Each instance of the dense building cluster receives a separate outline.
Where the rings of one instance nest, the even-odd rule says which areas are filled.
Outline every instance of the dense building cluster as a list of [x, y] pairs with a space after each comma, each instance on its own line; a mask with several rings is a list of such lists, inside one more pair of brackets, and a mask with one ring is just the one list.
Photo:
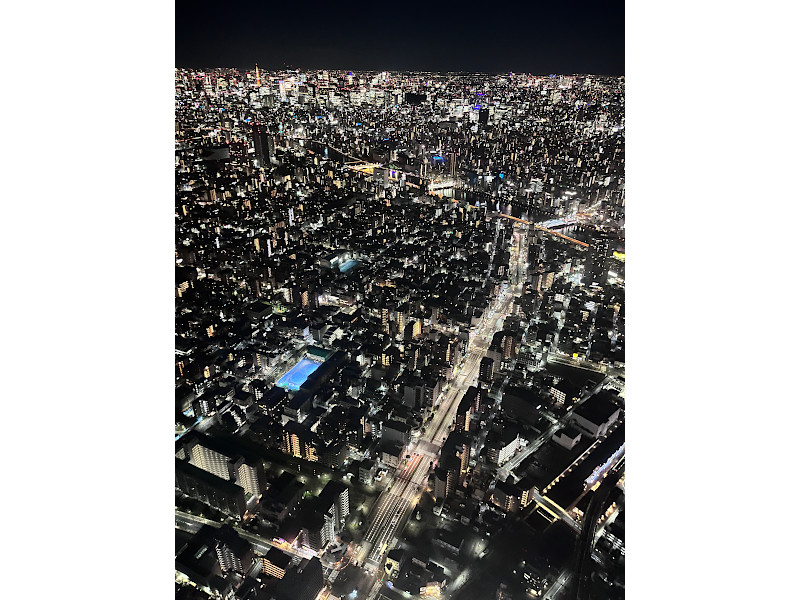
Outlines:
[[617, 598], [624, 588], [624, 288], [624, 82], [621, 77], [264, 71], [176, 71], [175, 389], [176, 581], [178, 597], [259, 598], [375, 597], [403, 592], [416, 597], [535, 597], [561, 586]]

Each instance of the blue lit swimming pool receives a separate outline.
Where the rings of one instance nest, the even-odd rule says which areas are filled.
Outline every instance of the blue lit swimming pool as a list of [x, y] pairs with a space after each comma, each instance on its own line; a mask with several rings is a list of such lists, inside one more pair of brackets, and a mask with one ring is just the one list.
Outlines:
[[344, 273], [352, 269], [360, 264], [358, 260], [350, 259], [344, 263], [339, 266], [340, 272]]
[[292, 391], [297, 391], [306, 380], [322, 363], [305, 358], [299, 362], [290, 370], [279, 379], [276, 385]]

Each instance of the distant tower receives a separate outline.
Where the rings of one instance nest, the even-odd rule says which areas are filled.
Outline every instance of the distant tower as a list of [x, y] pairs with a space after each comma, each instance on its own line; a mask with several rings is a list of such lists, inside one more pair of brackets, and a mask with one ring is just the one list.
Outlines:
[[256, 87], [261, 87], [261, 82], [260, 75], [257, 63], [256, 64]]

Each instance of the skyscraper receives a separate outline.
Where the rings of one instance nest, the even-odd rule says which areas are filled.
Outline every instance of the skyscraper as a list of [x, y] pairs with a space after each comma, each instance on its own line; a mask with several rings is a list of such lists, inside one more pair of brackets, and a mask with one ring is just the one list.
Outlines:
[[493, 379], [494, 369], [494, 362], [492, 358], [488, 357], [483, 357], [481, 360], [479, 370], [479, 381], [487, 383], [492, 383]]
[[608, 270], [613, 248], [608, 235], [602, 234], [593, 240], [589, 249], [589, 255], [585, 267], [584, 282], [589, 285], [594, 284], [605, 284], [608, 276]]
[[340, 531], [344, 525], [346, 518], [350, 514], [349, 493], [349, 487], [343, 483], [336, 481], [329, 481], [323, 489], [319, 497], [324, 502], [329, 502], [334, 504], [337, 524], [336, 525], [336, 532]]
[[259, 167], [263, 167], [269, 164], [275, 160], [275, 156], [274, 139], [265, 125], [256, 123], [253, 127], [252, 132], [256, 158], [257, 163]]

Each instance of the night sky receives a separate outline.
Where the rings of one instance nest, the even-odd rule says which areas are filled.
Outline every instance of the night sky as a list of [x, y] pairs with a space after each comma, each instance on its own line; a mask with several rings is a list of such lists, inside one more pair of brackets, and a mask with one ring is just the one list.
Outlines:
[[233, 67], [250, 70], [256, 62], [265, 69], [293, 68], [316, 69], [524, 72], [535, 74], [592, 73], [610, 75], [624, 75], [624, 0], [570, 0], [494, 2], [364, 2], [341, 0], [326, 2], [230, 0], [176, 0], [176, 66], [186, 68]]

